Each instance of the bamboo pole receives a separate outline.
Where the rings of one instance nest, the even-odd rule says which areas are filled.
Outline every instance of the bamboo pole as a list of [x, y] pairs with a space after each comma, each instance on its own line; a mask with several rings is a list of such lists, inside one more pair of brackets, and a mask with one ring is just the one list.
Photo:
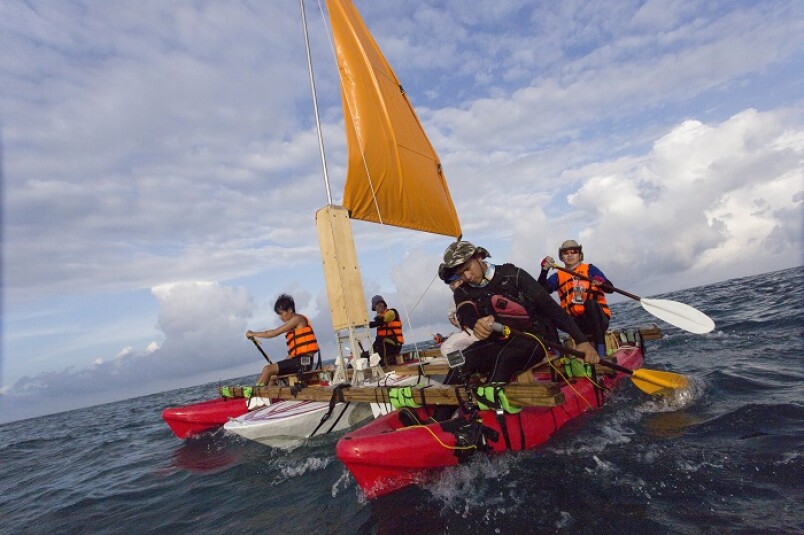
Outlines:
[[[250, 395], [275, 399], [308, 401], [331, 402], [335, 393], [337, 401], [373, 403], [390, 403], [389, 392], [391, 388], [403, 388], [401, 387], [370, 387], [366, 386], [343, 388], [336, 394], [334, 387], [312, 386], [299, 389], [284, 386], [258, 387], [230, 386], [226, 388], [230, 397], [243, 397], [250, 390]], [[564, 396], [556, 383], [510, 383], [503, 386], [503, 390], [511, 404], [522, 407], [529, 406], [550, 407], [560, 405], [564, 402]], [[419, 403], [430, 405], [457, 405], [467, 397], [463, 385], [441, 386], [411, 387], [411, 398]], [[462, 399], [457, 398], [459, 392]]]

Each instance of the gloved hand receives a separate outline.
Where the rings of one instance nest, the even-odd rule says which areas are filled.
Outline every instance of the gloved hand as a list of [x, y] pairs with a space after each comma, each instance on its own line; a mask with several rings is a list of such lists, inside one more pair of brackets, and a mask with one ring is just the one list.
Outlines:
[[552, 266], [554, 264], [554, 260], [551, 256], [546, 256], [541, 262], [541, 269], [544, 270], [549, 270]]

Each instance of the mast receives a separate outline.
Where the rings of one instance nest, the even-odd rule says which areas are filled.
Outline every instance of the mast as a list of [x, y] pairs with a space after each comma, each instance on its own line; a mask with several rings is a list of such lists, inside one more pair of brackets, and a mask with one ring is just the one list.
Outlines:
[[300, 0], [300, 4], [312, 97], [328, 204], [316, 213], [316, 223], [332, 321], [336, 337], [338, 353], [333, 383], [347, 382], [346, 361], [351, 359], [353, 370], [352, 384], [362, 383], [364, 369], [370, 369], [372, 375], [377, 376], [382, 372], [377, 366], [369, 366], [372, 360], [379, 361], [379, 355], [372, 354], [368, 359], [361, 359], [372, 350], [371, 334], [363, 289], [348, 211], [344, 207], [333, 205], [331, 190], [327, 169], [322, 130], [320, 121], [304, 4], [304, 0]]
[[304, 0], [300, 0], [301, 17], [303, 28], [309, 76], [316, 127], [324, 178], [328, 204], [332, 205], [332, 199], [331, 188], [328, 175], [322, 131], [317, 101], [317, 96], [313, 71], [308, 31], [304, 4]]

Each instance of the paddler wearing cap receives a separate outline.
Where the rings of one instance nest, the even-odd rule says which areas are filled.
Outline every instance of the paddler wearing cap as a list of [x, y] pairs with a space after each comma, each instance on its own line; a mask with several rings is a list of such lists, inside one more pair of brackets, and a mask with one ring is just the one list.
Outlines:
[[489, 374], [488, 382], [508, 382], [514, 374], [539, 363], [545, 356], [543, 346], [521, 336], [504, 338], [492, 329], [495, 321], [524, 331], [554, 339], [552, 325], [569, 334], [576, 343], [578, 350], [584, 353], [586, 362], [593, 364], [599, 362], [599, 356], [571, 316], [553, 300], [543, 287], [526, 271], [512, 264], [495, 265], [487, 260], [490, 256], [488, 251], [467, 241], [456, 241], [446, 249], [443, 259], [444, 277], [456, 276], [463, 281], [453, 291], [457, 318], [462, 327], [469, 328], [479, 340], [463, 350], [466, 361], [462, 373], [456, 369], [450, 371], [445, 380], [446, 385], [461, 382], [464, 374], [469, 375], [476, 372]]
[[549, 293], [557, 292], [561, 305], [574, 319], [583, 332], [592, 338], [599, 355], [605, 355], [605, 334], [611, 318], [611, 312], [604, 294], [613, 292], [613, 285], [595, 265], [584, 263], [583, 247], [577, 241], [569, 239], [563, 242], [558, 251], [559, 259], [564, 263], [565, 269], [580, 275], [579, 277], [561, 270], [548, 277], [549, 268], [554, 267], [553, 257], [547, 256], [541, 261], [541, 271], [538, 281]]
[[376, 314], [375, 318], [369, 323], [369, 327], [377, 329], [373, 347], [374, 351], [379, 354], [381, 361], [381, 365], [392, 364], [387, 357], [394, 357], [400, 354], [404, 341], [401, 319], [396, 309], [388, 308], [384, 298], [380, 295], [374, 295], [371, 300], [371, 308]]

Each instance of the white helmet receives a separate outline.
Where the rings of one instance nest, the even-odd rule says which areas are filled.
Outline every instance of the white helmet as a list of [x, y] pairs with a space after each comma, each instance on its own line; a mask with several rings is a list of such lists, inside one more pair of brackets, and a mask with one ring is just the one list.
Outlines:
[[581, 262], [584, 258], [582, 247], [579, 243], [574, 240], [565, 240], [561, 245], [558, 251], [559, 260], [560, 258], [563, 262], [563, 255], [566, 250], [571, 249], [578, 249], [580, 256]]

